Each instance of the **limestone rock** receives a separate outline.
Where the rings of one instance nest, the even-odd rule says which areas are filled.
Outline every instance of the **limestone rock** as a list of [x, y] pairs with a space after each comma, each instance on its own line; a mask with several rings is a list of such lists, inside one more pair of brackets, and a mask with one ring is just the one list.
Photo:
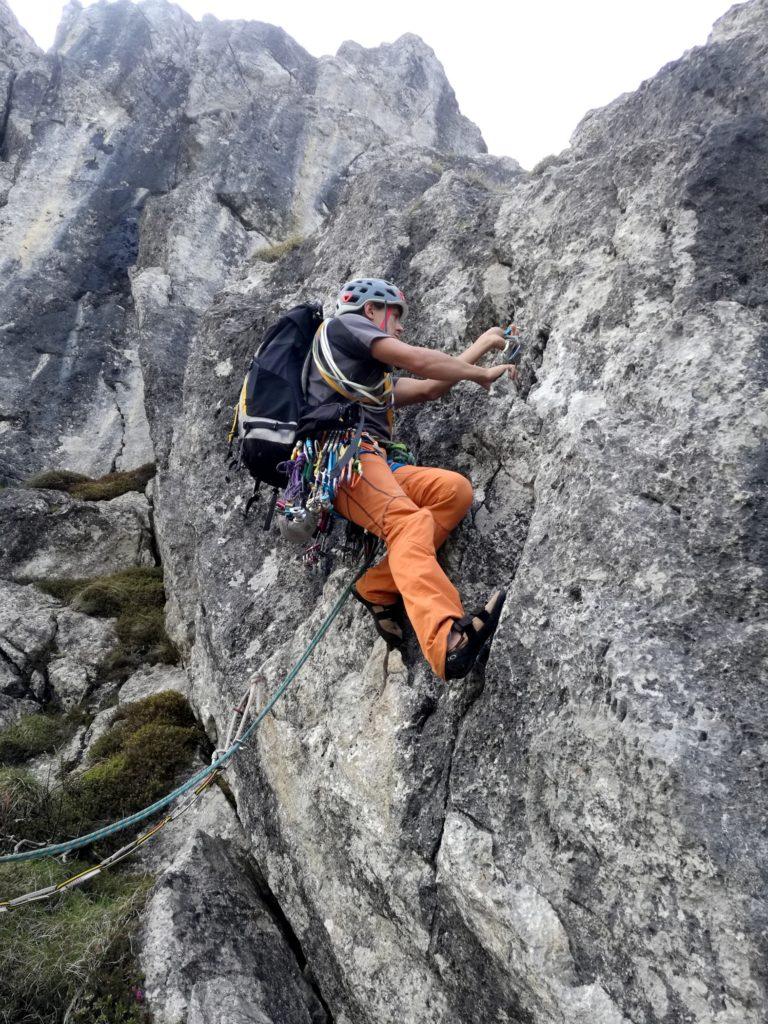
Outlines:
[[290, 947], [264, 902], [246, 863], [228, 841], [196, 830], [158, 882], [150, 901], [140, 942], [140, 961], [145, 977], [147, 999], [157, 1024], [177, 1024], [181, 1019], [191, 1024], [229, 1024], [235, 1020], [244, 1024], [322, 1024], [327, 1018], [321, 1004], [301, 973]]
[[[117, 3], [69, 8], [52, 52], [18, 73], [8, 108], [7, 123], [26, 138], [0, 217], [0, 342], [4, 356], [0, 445], [3, 479], [14, 482], [42, 467], [65, 467], [95, 475], [147, 461], [151, 453], [145, 406], [150, 412], [155, 455], [167, 452], [182, 383], [187, 344], [198, 318], [232, 274], [261, 249], [316, 228], [333, 207], [344, 174], [362, 154], [396, 138], [406, 145], [433, 146], [463, 155], [486, 149], [477, 128], [460, 115], [453, 92], [432, 50], [412, 35], [371, 52], [347, 43], [335, 57], [315, 59], [279, 29], [256, 22], [220, 22], [208, 15], [199, 23], [166, 0]], [[349, 117], [349, 91], [354, 92], [361, 116]]]
[[12, 111], [20, 106], [19, 95], [23, 92], [24, 72], [31, 72], [33, 77], [35, 69], [41, 64], [42, 53], [28, 34], [21, 26], [11, 10], [3, 2], [0, 6], [0, 207], [5, 203], [9, 188], [13, 181], [16, 164], [22, 139], [21, 126], [12, 115]]
[[36, 707], [54, 700], [66, 711], [80, 703], [91, 691], [98, 677], [98, 666], [115, 644], [116, 639], [111, 620], [94, 618], [71, 610], [31, 586], [23, 586], [7, 581], [0, 582], [0, 695], [22, 701], [27, 711], [31, 702]]
[[112, 573], [136, 565], [154, 566], [149, 504], [143, 494], [130, 492], [108, 501], [91, 502], [79, 501], [60, 491], [7, 488], [0, 491], [0, 527], [4, 540], [0, 555], [0, 574], [16, 580], [44, 580], [52, 578], [84, 578]]
[[175, 666], [159, 664], [148, 666], [143, 666], [133, 673], [125, 682], [120, 689], [118, 697], [119, 703], [136, 701], [166, 690], [172, 690], [181, 694], [185, 697], [189, 697], [189, 682], [185, 669]]
[[[474, 485], [474, 508], [440, 554], [469, 608], [499, 584], [509, 595], [488, 663], [458, 685], [435, 680], [410, 637], [403, 656], [385, 653], [363, 608], [346, 606], [319, 649], [228, 771], [243, 829], [219, 830], [220, 795], [202, 834], [180, 832], [156, 855], [165, 873], [144, 926], [150, 1002], [161, 1020], [323, 1020], [360, 1024], [499, 1020], [515, 1024], [759, 1024], [765, 1001], [766, 812], [760, 784], [766, 770], [765, 397], [768, 0], [733, 7], [708, 42], [581, 123], [569, 149], [525, 175], [514, 162], [487, 155], [477, 132], [460, 117], [432, 52], [412, 36], [368, 52], [351, 43], [319, 62], [269, 25], [193, 20], [160, 0], [136, 6], [122, 1], [69, 11], [53, 55], [18, 71], [8, 124], [21, 125], [33, 109], [40, 128], [20, 149], [2, 222], [3, 458], [11, 482], [34, 460], [74, 456], [107, 468], [150, 437], [161, 468], [150, 490], [169, 599], [169, 628], [183, 652], [193, 704], [214, 745], [256, 668], [263, 703], [308, 644], [353, 572], [337, 555], [324, 576], [305, 576], [295, 553], [241, 515], [248, 481], [228, 475], [221, 451], [240, 377], [266, 325], [295, 301], [330, 298], [348, 274], [367, 271], [396, 279], [411, 299], [407, 339], [457, 353], [486, 328], [514, 314], [527, 343], [518, 385], [458, 386], [438, 404], [401, 411], [399, 433], [413, 442], [419, 461], [463, 471]], [[59, 675], [62, 703], [88, 689], [86, 658], [105, 641], [28, 588], [4, 583], [0, 700], [38, 703], [66, 629], [79, 653]], [[353, 95], [362, 115], [347, 132], [339, 129]], [[156, 685], [156, 674], [129, 681], [126, 696]], [[306, 964], [323, 999], [318, 1005], [300, 978]], [[262, 970], [277, 949], [285, 974]]]
[[249, 672], [261, 664], [274, 688], [318, 625], [350, 572], [337, 565], [325, 584], [303, 577], [287, 551], [239, 520], [212, 439], [223, 434], [238, 375], [216, 375], [216, 365], [241, 367], [274, 312], [302, 298], [329, 297], [350, 266], [367, 265], [395, 278], [413, 299], [407, 337], [454, 352], [514, 308], [528, 343], [519, 390], [501, 384], [490, 397], [466, 384], [437, 406], [405, 412], [400, 434], [415, 440], [420, 460], [467, 471], [475, 484], [476, 506], [443, 555], [470, 606], [498, 583], [510, 590], [505, 614], [485, 672], [459, 686], [439, 686], [411, 645], [403, 666], [378, 668], [365, 615], [350, 609], [260, 731], [254, 754], [233, 766], [238, 806], [269, 882], [310, 960], [333, 1014], [362, 1021], [533, 1020], [757, 1022], [764, 976], [759, 953], [762, 915], [753, 899], [766, 852], [752, 783], [764, 768], [762, 690], [765, 667], [762, 440], [767, 421], [759, 368], [766, 281], [756, 226], [764, 219], [767, 3], [728, 16], [708, 47], [693, 50], [640, 89], [585, 119], [570, 150], [529, 177], [503, 166], [484, 174], [487, 158], [438, 159], [428, 152], [369, 154], [347, 179], [325, 229], [274, 266], [221, 293], [210, 307], [189, 355], [181, 429], [157, 485], [159, 539], [173, 593], [175, 629], [189, 646], [195, 701], [214, 736]]

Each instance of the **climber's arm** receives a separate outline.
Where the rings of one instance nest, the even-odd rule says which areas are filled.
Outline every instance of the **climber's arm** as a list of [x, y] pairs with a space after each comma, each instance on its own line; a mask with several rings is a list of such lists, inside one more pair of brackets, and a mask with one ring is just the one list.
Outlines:
[[[400, 407], [434, 400], [443, 396], [457, 381], [431, 378], [423, 380], [401, 378], [395, 383], [394, 394], [396, 406]], [[499, 328], [492, 328], [482, 335], [459, 356], [454, 361], [461, 361], [474, 366], [489, 350], [502, 350], [504, 346], [503, 331]], [[420, 351], [432, 352], [432, 349], [420, 349]], [[514, 377], [514, 367], [509, 375]], [[457, 379], [473, 379], [463, 377]]]

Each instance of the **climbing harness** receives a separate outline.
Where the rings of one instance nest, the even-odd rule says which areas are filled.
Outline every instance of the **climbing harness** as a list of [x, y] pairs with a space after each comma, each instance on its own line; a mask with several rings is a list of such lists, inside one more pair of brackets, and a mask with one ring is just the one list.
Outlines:
[[315, 648], [321, 641], [346, 602], [354, 585], [373, 563], [379, 547], [375, 539], [366, 545], [363, 564], [347, 584], [302, 654], [268, 701], [248, 725], [257, 688], [264, 678], [257, 674], [251, 678], [247, 689], [233, 711], [225, 738], [224, 748], [213, 751], [211, 763], [164, 797], [143, 809], [81, 837], [36, 849], [16, 852], [0, 856], [0, 863], [29, 861], [68, 854], [143, 821], [182, 798], [187, 797], [173, 811], [135, 839], [101, 861], [58, 883], [9, 899], [0, 899], [0, 914], [29, 903], [44, 899], [92, 879], [128, 856], [197, 803], [203, 794], [226, 769], [231, 761], [249, 739], [295, 678]]

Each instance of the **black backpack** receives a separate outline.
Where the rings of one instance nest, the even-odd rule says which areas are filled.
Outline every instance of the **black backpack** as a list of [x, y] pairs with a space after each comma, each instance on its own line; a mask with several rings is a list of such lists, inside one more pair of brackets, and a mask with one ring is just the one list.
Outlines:
[[279, 467], [290, 458], [296, 439], [299, 423], [305, 410], [305, 371], [314, 335], [322, 320], [322, 308], [319, 302], [295, 306], [267, 329], [244, 380], [228, 439], [231, 457], [233, 442], [237, 444], [236, 465], [244, 464], [255, 481], [253, 491], [245, 509], [245, 517], [256, 498], [262, 481], [275, 489], [265, 525], [267, 530], [271, 522], [278, 490], [286, 484], [287, 476]]

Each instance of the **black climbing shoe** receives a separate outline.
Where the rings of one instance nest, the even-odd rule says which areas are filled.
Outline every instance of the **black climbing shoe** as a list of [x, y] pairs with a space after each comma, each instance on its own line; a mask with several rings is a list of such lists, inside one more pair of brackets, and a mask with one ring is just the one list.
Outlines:
[[[497, 590], [491, 596], [484, 606], [455, 621], [455, 626], [467, 638], [447, 654], [445, 664], [445, 679], [463, 678], [470, 672], [484, 648], [489, 643], [495, 632], [506, 597], [505, 590]], [[478, 628], [473, 621], [478, 619], [483, 624]]]
[[[361, 596], [353, 586], [351, 593], [354, 597], [371, 612], [376, 630], [390, 648], [400, 648], [405, 644], [404, 629], [404, 609], [401, 597], [392, 605], [382, 606], [368, 601]], [[399, 635], [390, 628], [385, 628], [384, 623], [394, 624], [400, 630]]]

